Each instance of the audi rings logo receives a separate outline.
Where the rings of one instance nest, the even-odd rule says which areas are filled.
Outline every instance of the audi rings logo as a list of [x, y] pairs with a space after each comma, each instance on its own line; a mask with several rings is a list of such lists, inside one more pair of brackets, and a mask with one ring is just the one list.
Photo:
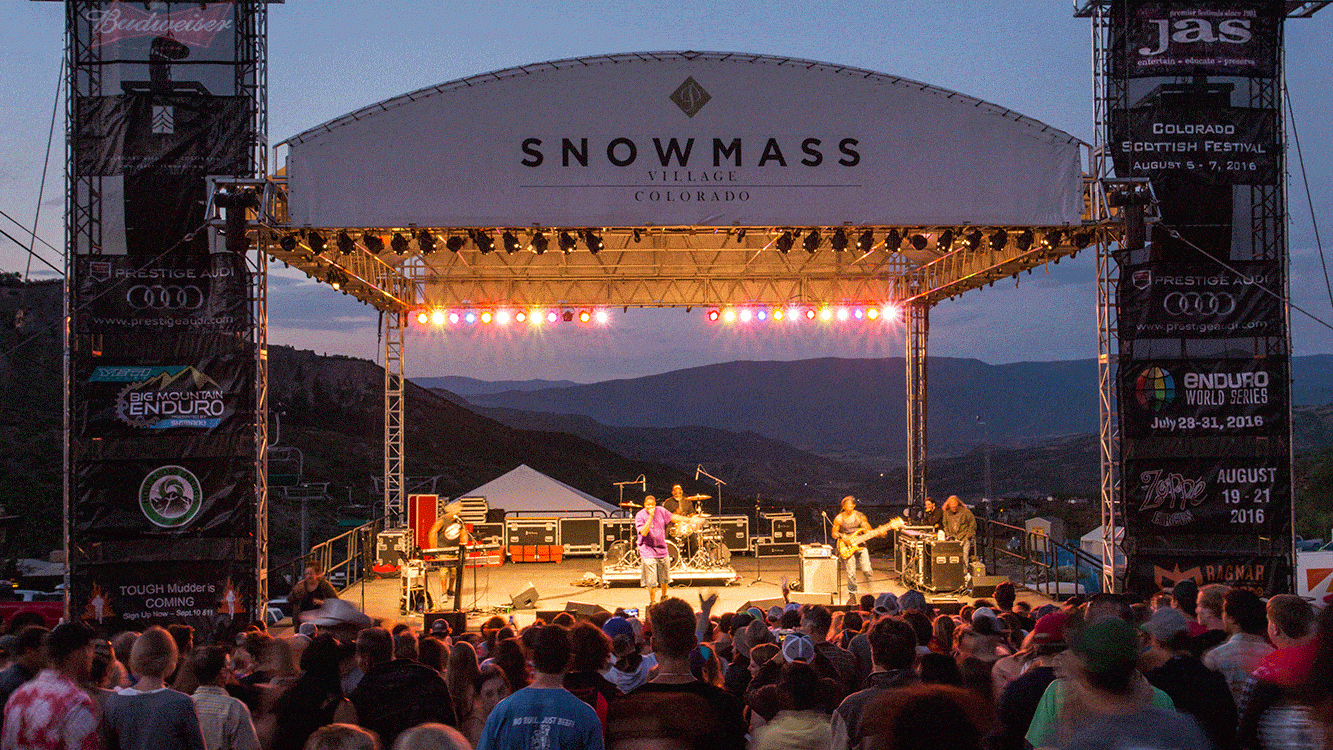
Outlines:
[[1225, 293], [1207, 292], [1170, 292], [1163, 300], [1163, 309], [1167, 314], [1178, 317], [1227, 316], [1236, 310], [1236, 301], [1233, 295]]
[[137, 285], [127, 289], [126, 300], [130, 307], [136, 310], [150, 309], [159, 310], [196, 310], [204, 306], [205, 298], [204, 292], [196, 285]]

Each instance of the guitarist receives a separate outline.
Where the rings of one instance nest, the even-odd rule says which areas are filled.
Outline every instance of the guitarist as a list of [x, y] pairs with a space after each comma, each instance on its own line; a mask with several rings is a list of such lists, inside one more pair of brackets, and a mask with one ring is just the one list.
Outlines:
[[[856, 510], [856, 499], [850, 495], [843, 498], [841, 502], [841, 512], [834, 517], [832, 524], [832, 535], [835, 540], [840, 540], [857, 532], [873, 530], [865, 515]], [[856, 599], [858, 592], [856, 573], [858, 564], [865, 577], [867, 587], [869, 587], [872, 571], [869, 553], [863, 544], [858, 544], [853, 552], [845, 557], [844, 561], [847, 577], [849, 598]], [[843, 545], [839, 545], [841, 554]]]

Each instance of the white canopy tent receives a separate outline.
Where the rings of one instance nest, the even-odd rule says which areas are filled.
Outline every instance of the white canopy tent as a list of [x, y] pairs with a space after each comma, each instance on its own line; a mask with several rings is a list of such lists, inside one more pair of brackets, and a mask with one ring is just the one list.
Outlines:
[[558, 517], [577, 516], [609, 516], [619, 511], [617, 507], [563, 483], [523, 464], [495, 479], [459, 496], [463, 498], [484, 497], [489, 507], [502, 509], [510, 516]]

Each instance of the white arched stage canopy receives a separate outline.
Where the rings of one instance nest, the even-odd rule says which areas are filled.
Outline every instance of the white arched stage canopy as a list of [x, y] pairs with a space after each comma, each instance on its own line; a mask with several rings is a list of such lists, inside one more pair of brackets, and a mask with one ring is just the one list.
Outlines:
[[386, 312], [386, 516], [402, 512], [402, 335], [410, 316], [427, 310], [730, 305], [901, 305], [907, 331], [910, 502], [924, 496], [926, 337], [930, 305], [1108, 240], [1121, 226], [1109, 213], [1085, 145], [1067, 133], [993, 104], [915, 81], [832, 64], [748, 54], [679, 52], [629, 54], [546, 62], [453, 81], [374, 104], [291, 137], [279, 170], [264, 183], [259, 240], [266, 253]]

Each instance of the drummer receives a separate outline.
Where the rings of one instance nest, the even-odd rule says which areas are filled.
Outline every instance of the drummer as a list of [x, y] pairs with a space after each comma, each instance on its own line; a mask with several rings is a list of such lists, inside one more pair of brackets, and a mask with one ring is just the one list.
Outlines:
[[698, 502], [692, 497], [687, 497], [683, 495], [683, 488], [679, 483], [672, 486], [671, 497], [665, 500], [663, 504], [665, 508], [675, 514], [683, 516], [692, 516], [699, 512]]

